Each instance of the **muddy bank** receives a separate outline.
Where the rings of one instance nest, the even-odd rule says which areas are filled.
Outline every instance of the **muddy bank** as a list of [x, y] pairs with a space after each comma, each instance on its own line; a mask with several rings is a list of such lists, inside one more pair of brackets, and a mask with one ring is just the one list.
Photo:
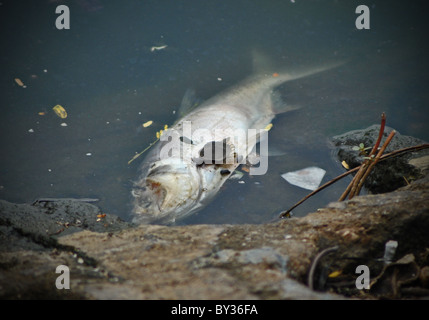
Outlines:
[[[429, 243], [429, 176], [399, 190], [386, 194], [362, 196], [349, 201], [332, 203], [327, 207], [302, 218], [293, 218], [262, 225], [204, 225], [169, 227], [148, 225], [134, 226], [109, 215], [103, 217], [99, 209], [94, 205], [72, 201], [40, 205], [16, 204], [0, 201], [0, 297], [4, 299], [46, 298], [65, 299], [73, 298], [84, 299], [334, 299], [347, 297], [368, 298], [390, 297], [395, 298], [429, 297], [427, 274]], [[411, 254], [405, 264], [399, 264], [383, 271], [385, 264], [382, 260], [385, 245], [388, 240], [397, 240], [398, 246], [392, 262]], [[357, 289], [355, 283], [358, 276], [356, 269], [358, 265], [368, 265], [371, 281], [378, 280], [373, 290]], [[57, 289], [55, 284], [59, 274], [54, 272], [59, 265], [66, 265], [70, 271], [70, 289]], [[316, 256], [323, 250], [332, 247], [338, 248], [321, 258], [314, 269], [312, 280], [314, 291], [307, 286], [309, 271]]]

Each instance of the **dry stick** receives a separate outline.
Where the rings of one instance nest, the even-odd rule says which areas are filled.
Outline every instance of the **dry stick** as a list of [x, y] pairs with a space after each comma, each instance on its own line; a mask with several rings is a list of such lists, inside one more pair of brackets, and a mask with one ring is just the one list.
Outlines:
[[341, 196], [338, 201], [343, 201], [346, 197], [348, 193], [349, 195], [349, 199], [351, 199], [356, 193], [356, 191], [358, 187], [359, 182], [365, 174], [368, 168], [371, 157], [374, 155], [378, 148], [380, 144], [384, 131], [386, 121], [386, 117], [384, 111], [381, 115], [381, 121], [378, 138], [376, 142], [369, 155], [369, 159], [365, 160], [361, 166], [358, 172], [353, 179]]
[[361, 165], [359, 170], [349, 185], [346, 190], [342, 195], [338, 201], [343, 201], [349, 192], [349, 199], [351, 199], [355, 193], [357, 186], [357, 182], [362, 178], [366, 171], [368, 167], [368, 160], [365, 160], [363, 164]]
[[368, 176], [384, 152], [386, 148], [396, 133], [396, 132], [394, 129], [389, 135], [378, 153], [375, 158], [376, 159], [373, 159], [369, 165], [367, 170], [366, 170], [365, 174], [359, 183], [359, 184], [356, 190], [356, 194], [358, 195], [362, 187], [365, 180]]
[[368, 175], [367, 173], [374, 155], [378, 149], [379, 146], [383, 135], [386, 121], [386, 117], [384, 111], [381, 116], [381, 121], [378, 138], [368, 157], [368, 159], [364, 161], [364, 165], [362, 166], [362, 170], [358, 171], [352, 182], [352, 187], [350, 191], [349, 198], [351, 200], [354, 196], [359, 194], [359, 190], [360, 190], [359, 186], [365, 179]]
[[375, 154], [380, 144], [384, 131], [386, 121], [386, 117], [384, 111], [381, 115], [381, 122], [380, 126], [379, 135], [375, 145], [374, 146], [369, 155], [369, 157], [370, 157]]
[[[348, 175], [353, 173], [359, 170], [362, 165], [350, 170], [344, 173], [329, 181], [303, 198], [290, 208], [288, 210], [284, 211], [279, 214], [279, 218], [287, 217], [290, 212], [302, 203], [315, 194]], [[418, 145], [397, 150], [385, 155], [381, 156], [379, 161], [383, 161], [398, 155], [409, 152], [414, 151], [419, 151], [424, 149], [429, 148], [429, 143]]]
[[332, 247], [325, 249], [318, 254], [314, 259], [310, 268], [308, 276], [308, 285], [312, 291], [314, 289], [313, 285], [314, 279], [314, 274], [318, 263], [321, 258], [325, 255], [331, 252], [338, 250], [339, 247], [337, 246], [333, 246], [335, 247]]

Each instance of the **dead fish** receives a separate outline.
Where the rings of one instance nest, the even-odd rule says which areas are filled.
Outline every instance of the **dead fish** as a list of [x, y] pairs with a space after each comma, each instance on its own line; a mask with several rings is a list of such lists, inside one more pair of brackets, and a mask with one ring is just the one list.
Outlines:
[[[268, 132], [267, 128], [276, 114], [294, 109], [295, 107], [285, 105], [273, 89], [285, 82], [314, 74], [337, 66], [337, 64], [293, 72], [276, 72], [274, 77], [273, 70], [260, 71], [241, 82], [195, 107], [161, 135], [160, 139], [142, 163], [140, 177], [135, 182], [132, 192], [133, 198], [133, 222], [149, 224], [171, 224], [180, 219], [187, 217], [203, 208], [218, 192], [220, 188], [240, 164], [245, 163], [248, 156], [254, 152], [256, 144], [260, 143], [259, 167], [250, 167], [250, 174], [265, 174], [267, 167], [267, 144]], [[186, 97], [182, 101], [189, 101], [193, 100]], [[191, 90], [186, 94], [194, 94]], [[265, 66], [261, 62], [262, 70]]]

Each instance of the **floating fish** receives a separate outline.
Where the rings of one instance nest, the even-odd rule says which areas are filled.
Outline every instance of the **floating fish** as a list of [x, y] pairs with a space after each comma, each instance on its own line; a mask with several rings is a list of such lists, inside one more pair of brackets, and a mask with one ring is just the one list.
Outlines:
[[[290, 73], [280, 71], [276, 77], [268, 70], [257, 73], [249, 78], [202, 103], [197, 105], [190, 103], [191, 111], [179, 120], [172, 127], [157, 135], [160, 139], [147, 155], [141, 167], [141, 174], [134, 184], [132, 192], [133, 198], [133, 222], [138, 223], [169, 224], [194, 214], [211, 201], [225, 182], [235, 171], [238, 166], [245, 163], [248, 156], [253, 153], [257, 143], [266, 140], [271, 121], [278, 113], [294, 109], [285, 105], [273, 90], [284, 82], [308, 76], [335, 67], [331, 65], [313, 69]], [[267, 168], [263, 168], [263, 161], [269, 154], [260, 151], [260, 167], [250, 167], [250, 174], [264, 174]], [[245, 135], [236, 136], [237, 132], [245, 131]]]

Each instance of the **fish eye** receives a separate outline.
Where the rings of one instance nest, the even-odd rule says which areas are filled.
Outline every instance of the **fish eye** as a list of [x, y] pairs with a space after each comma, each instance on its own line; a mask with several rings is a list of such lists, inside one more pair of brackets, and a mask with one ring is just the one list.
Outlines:
[[226, 169], [222, 169], [220, 172], [221, 175], [228, 175], [232, 172], [230, 170]]

